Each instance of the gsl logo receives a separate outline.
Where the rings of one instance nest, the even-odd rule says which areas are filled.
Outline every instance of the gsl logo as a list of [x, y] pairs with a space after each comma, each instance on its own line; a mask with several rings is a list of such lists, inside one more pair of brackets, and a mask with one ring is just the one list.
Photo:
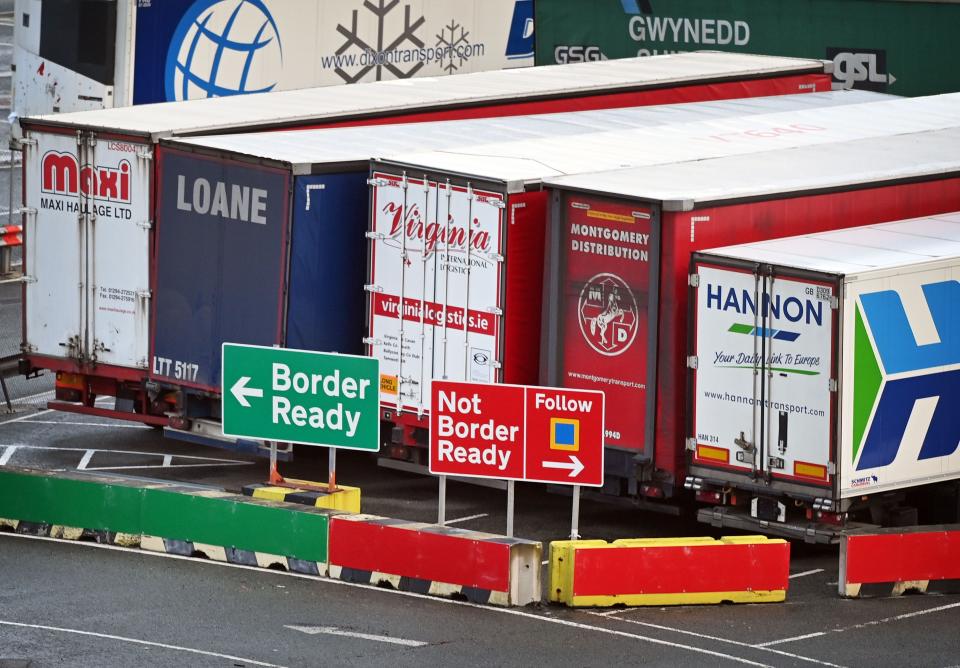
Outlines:
[[883, 92], [897, 80], [892, 74], [887, 72], [886, 63], [886, 54], [885, 50], [829, 48], [826, 56], [834, 62], [834, 79], [840, 83], [843, 89], [850, 89], [854, 88], [879, 92]]
[[165, 92], [168, 100], [184, 100], [270, 91], [278, 84], [282, 69], [282, 46], [278, 26], [263, 0], [197, 0], [188, 10], [180, 21], [169, 46], [165, 72]]

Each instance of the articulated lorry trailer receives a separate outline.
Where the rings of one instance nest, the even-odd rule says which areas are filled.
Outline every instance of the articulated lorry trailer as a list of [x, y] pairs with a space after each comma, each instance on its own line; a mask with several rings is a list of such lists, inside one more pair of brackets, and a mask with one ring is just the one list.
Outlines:
[[543, 384], [606, 392], [605, 493], [626, 496], [668, 509], [697, 481], [688, 473], [688, 433], [687, 366], [701, 363], [687, 350], [691, 253], [733, 243], [744, 243], [945, 213], [960, 210], [960, 128], [935, 130], [623, 170], [546, 178], [544, 182], [552, 193], [552, 225], [548, 228], [543, 331]]
[[531, 66], [533, 62], [533, 0], [412, 0], [376, 3], [359, 0], [15, 0], [12, 109], [19, 116], [67, 112], [361, 82], [426, 77]]
[[698, 501], [715, 504], [700, 511], [700, 520], [719, 526], [771, 531], [815, 542], [832, 541], [838, 530], [862, 522], [890, 525], [957, 522], [960, 469], [960, 415], [956, 401], [960, 385], [960, 212], [725, 247], [694, 253], [690, 268], [690, 408], [688, 486], [696, 491]]
[[[492, 117], [790, 93], [805, 93], [829, 88], [828, 66], [820, 61], [723, 54], [686, 54], [678, 56], [464, 74], [436, 79], [415, 79], [159, 104], [21, 119], [24, 157], [23, 165], [25, 252], [23, 371], [30, 374], [50, 369], [59, 373], [56, 408], [167, 425], [166, 407], [150, 398], [146, 384], [150, 367], [151, 293], [150, 262], [154, 251], [156, 211], [160, 197], [156, 148], [160, 138], [273, 129], [310, 128]], [[98, 395], [118, 398], [114, 409], [101, 409], [93, 404]]]
[[[166, 432], [174, 437], [218, 439], [221, 395], [220, 347], [226, 342], [359, 354], [363, 352], [368, 206], [369, 157], [432, 149], [458, 151], [475, 144], [548, 139], [592, 147], [591, 137], [617, 135], [625, 142], [634, 129], [667, 129], [685, 120], [708, 132], [703, 123], [754, 116], [766, 122], [741, 127], [771, 127], [769, 117], [800, 122], [792, 113], [832, 106], [859, 106], [893, 98], [876, 93], [834, 92], [570, 113], [367, 127], [163, 139], [158, 149], [159, 199], [152, 266], [149, 391], [163, 400], [171, 420]], [[593, 163], [607, 167], [622, 164], [623, 148], [641, 150], [647, 142], [643, 140], [617, 146]], [[240, 209], [240, 201], [259, 191], [264, 208], [254, 220], [250, 211]], [[212, 213], [212, 195], [223, 183], [227, 211]], [[542, 263], [532, 261], [533, 282], [539, 284]], [[232, 446], [258, 450], [258, 445], [234, 442]], [[511, 247], [509, 257], [522, 257], [521, 249]], [[524, 221], [533, 212], [521, 212]]]
[[[657, 282], [647, 283], [648, 264], [658, 265], [659, 232], [649, 206], [627, 204], [611, 209], [578, 203], [570, 212], [570, 236], [558, 242], [545, 184], [562, 174], [596, 173], [600, 182], [609, 166], [634, 166], [639, 189], [649, 175], [723, 158], [761, 156], [779, 149], [786, 160], [789, 148], [835, 143], [959, 127], [960, 95], [945, 95], [687, 122], [570, 137], [540, 138], [397, 155], [372, 162], [367, 353], [380, 361], [381, 417], [389, 428], [381, 430], [394, 458], [423, 465], [433, 379], [534, 384], [552, 363], [541, 359], [544, 343], [563, 337], [573, 373], [617, 379], [605, 384], [585, 380], [584, 388], [607, 392], [608, 494], [639, 496], [637, 470], [647, 440], [646, 397], [648, 360], [656, 359], [656, 331], [647, 327], [646, 309], [657, 304]], [[584, 300], [582, 315], [569, 303], [548, 322], [541, 323], [544, 289]], [[746, 228], [759, 239], [790, 233], [790, 229], [771, 225]], [[578, 377], [558, 374], [545, 378], [547, 385], [564, 386]], [[546, 250], [557, 254], [544, 271], [544, 235], [559, 245]], [[648, 484], [650, 495], [668, 491]], [[750, 99], [737, 103], [754, 107], [762, 102]]]
[[960, 21], [960, 3], [956, 0], [722, 0], [554, 0], [537, 0], [535, 5], [537, 65], [707, 50], [729, 52], [763, 53], [823, 58], [833, 61], [835, 84], [846, 89], [854, 88], [910, 96], [939, 94], [960, 91], [960, 71], [940, 65], [955, 61], [955, 30]]

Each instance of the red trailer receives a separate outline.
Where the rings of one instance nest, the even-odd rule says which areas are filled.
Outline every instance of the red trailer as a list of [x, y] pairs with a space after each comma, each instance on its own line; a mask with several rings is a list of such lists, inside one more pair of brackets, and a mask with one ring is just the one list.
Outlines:
[[[557, 176], [633, 166], [638, 175], [694, 161], [913, 132], [958, 127], [960, 96], [936, 96], [689, 121], [578, 136], [509, 141], [400, 155], [372, 163], [367, 353], [380, 359], [382, 418], [396, 427], [389, 438], [392, 457], [415, 462], [425, 454], [414, 446], [424, 445], [432, 379], [533, 384], [540, 374], [542, 238], [549, 216], [542, 184]], [[600, 212], [585, 205], [573, 208], [564, 269], [580, 286], [596, 277], [589, 289], [594, 314], [565, 313], [545, 329], [548, 338], [560, 327], [596, 341], [584, 348], [578, 373], [617, 374], [625, 366], [636, 374], [656, 352], [645, 350], [647, 320], [637, 317], [647, 298], [617, 306], [620, 295], [626, 301], [632, 288], [647, 294], [645, 265], [652, 261], [651, 211], [627, 204]], [[631, 458], [639, 446], [625, 433], [643, 432], [644, 412], [618, 406], [622, 429], [611, 429], [607, 445], [623, 448]], [[616, 477], [632, 478], [618, 448], [611, 456]], [[781, 98], [736, 102], [745, 108], [760, 106]], [[472, 314], [479, 327], [460, 318], [462, 312]], [[477, 241], [476, 247], [464, 245], [467, 238]]]
[[942, 213], [960, 208], [960, 127], [705, 160], [544, 179], [552, 194], [552, 223], [548, 232], [542, 370], [544, 384], [606, 392], [607, 493], [657, 500], [677, 496], [687, 479], [688, 455], [696, 462], [701, 453], [687, 453], [688, 436], [686, 393], [688, 366], [698, 362], [688, 356], [688, 294], [697, 288], [697, 277], [688, 275], [692, 252], [707, 248]]

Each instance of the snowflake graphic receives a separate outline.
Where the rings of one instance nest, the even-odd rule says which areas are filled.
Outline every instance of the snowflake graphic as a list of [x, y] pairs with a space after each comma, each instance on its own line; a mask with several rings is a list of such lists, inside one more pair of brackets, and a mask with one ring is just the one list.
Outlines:
[[388, 15], [400, 4], [400, 0], [378, 0], [377, 4], [369, 0], [364, 0], [363, 6], [377, 18], [377, 32], [375, 45], [365, 40], [359, 35], [358, 18], [359, 10], [352, 10], [352, 25], [348, 28], [338, 23], [337, 30], [347, 40], [334, 52], [340, 56], [353, 47], [366, 54], [366, 59], [359, 70], [352, 74], [338, 66], [334, 71], [347, 83], [355, 83], [367, 75], [371, 70], [375, 70], [375, 80], [381, 80], [385, 69], [396, 78], [410, 78], [425, 65], [420, 61], [404, 72], [386, 56], [402, 45], [408, 44], [421, 49], [425, 43], [415, 34], [425, 21], [423, 16], [411, 21], [411, 5], [404, 5], [404, 27], [398, 36], [388, 43], [384, 43]]
[[[435, 46], [444, 48], [444, 53], [441, 63], [444, 70], [449, 74], [455, 73], [468, 59], [463, 48], [471, 45], [467, 38], [469, 34], [461, 24], [457, 24], [452, 18], [449, 25], [445, 26], [440, 34], [436, 35], [437, 41]], [[457, 33], [458, 29], [460, 33], [458, 37]], [[453, 64], [456, 58], [457, 63]]]

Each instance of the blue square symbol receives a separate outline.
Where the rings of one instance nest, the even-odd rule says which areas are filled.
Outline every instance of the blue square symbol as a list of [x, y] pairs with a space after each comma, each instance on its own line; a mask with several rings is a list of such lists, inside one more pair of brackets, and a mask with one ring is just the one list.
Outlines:
[[576, 445], [575, 429], [573, 424], [567, 423], [559, 423], [555, 425], [554, 443], [562, 445]]

